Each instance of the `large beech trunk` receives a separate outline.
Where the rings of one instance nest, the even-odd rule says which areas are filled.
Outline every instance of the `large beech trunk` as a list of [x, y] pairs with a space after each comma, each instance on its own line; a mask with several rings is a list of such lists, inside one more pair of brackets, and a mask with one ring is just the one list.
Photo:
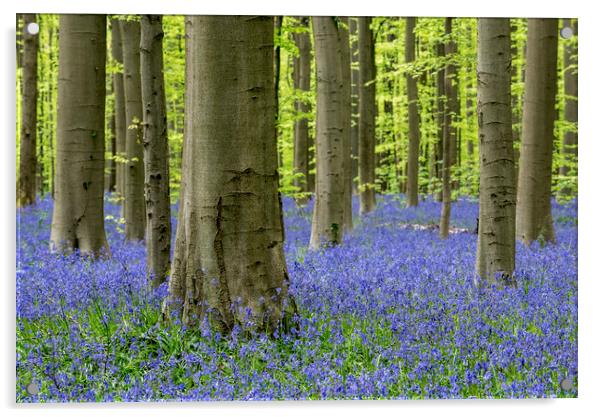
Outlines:
[[515, 230], [516, 194], [512, 123], [510, 28], [509, 19], [497, 18], [479, 18], [478, 23], [477, 102], [480, 166], [479, 205], [479, 220], [476, 265], [476, 270], [479, 276], [491, 283], [497, 282], [508, 285], [514, 285], [513, 275], [515, 260]]
[[555, 103], [557, 70], [558, 19], [528, 19], [527, 47], [523, 120], [518, 186], [516, 232], [519, 239], [527, 245], [540, 238], [546, 241], [554, 241], [555, 237], [551, 211], [551, 193], [552, 157], [554, 138]]
[[169, 296], [164, 307], [164, 313], [179, 312], [186, 324], [206, 319], [215, 328], [226, 334], [238, 323], [247, 325], [250, 321], [260, 330], [272, 331], [296, 310], [288, 292], [289, 282], [283, 248], [284, 236], [281, 206], [278, 190], [277, 154], [274, 125], [274, 30], [272, 18], [255, 16], [192, 16], [187, 18], [186, 119], [182, 184], [175, 250], [169, 287]]
[[104, 228], [103, 193], [104, 189], [105, 107], [106, 16], [102, 15], [69, 15], [60, 15], [59, 59], [56, 164], [56, 190], [50, 239], [52, 249], [68, 251], [78, 248], [82, 253], [98, 255], [103, 249], [108, 249]]

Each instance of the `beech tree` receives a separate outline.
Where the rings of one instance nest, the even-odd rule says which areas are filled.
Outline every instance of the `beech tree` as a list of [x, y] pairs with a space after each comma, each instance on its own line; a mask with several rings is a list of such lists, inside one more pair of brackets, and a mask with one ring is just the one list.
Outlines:
[[[295, 106], [296, 117], [294, 127], [294, 170], [295, 174], [302, 174], [302, 177], [295, 177], [293, 184], [304, 194], [300, 197], [296, 199], [299, 205], [303, 205], [307, 203], [310, 190], [308, 186], [309, 174], [309, 127], [307, 115], [311, 109], [306, 99], [295, 99]], [[298, 22], [303, 31], [293, 33], [294, 41], [298, 49], [299, 53], [294, 59], [293, 64], [293, 82], [295, 91], [306, 94], [310, 91], [311, 67], [310, 55], [311, 47], [311, 42], [309, 30], [309, 17], [299, 17]]]
[[56, 166], [56, 188], [51, 230], [51, 249], [69, 251], [78, 248], [82, 253], [98, 255], [103, 249], [108, 250], [104, 227], [103, 193], [104, 189], [105, 107], [106, 15], [82, 15], [66, 14], [60, 16], [58, 88]]
[[125, 236], [127, 240], [145, 240], [145, 220], [144, 175], [142, 136], [142, 102], [140, 64], [140, 22], [135, 20], [120, 20], [123, 47], [125, 107], [126, 121], [126, 138], [125, 147], [126, 161], [124, 169], [125, 173], [125, 197], [124, 204]]
[[511, 61], [510, 20], [503, 18], [478, 18], [477, 101], [480, 168], [478, 237], [477, 245], [476, 270], [479, 276], [493, 284], [499, 279], [506, 285], [515, 285], [513, 278], [515, 259], [515, 229], [516, 197], [511, 98]]
[[455, 43], [451, 37], [452, 35], [453, 22], [452, 18], [446, 18], [445, 23], [445, 33], [450, 37], [445, 44], [445, 54], [448, 59], [444, 73], [445, 78], [444, 82], [445, 94], [443, 136], [442, 157], [443, 155], [442, 170], [442, 204], [439, 230], [441, 238], [447, 238], [449, 231], [449, 225], [451, 210], [451, 203], [452, 197], [451, 192], [452, 186], [451, 173], [452, 167], [456, 162], [456, 148], [457, 144], [456, 135], [457, 129], [455, 125], [458, 112], [458, 104], [456, 78], [456, 64], [451, 60], [456, 51], [456, 47]]
[[36, 184], [37, 160], [36, 155], [37, 133], [37, 121], [36, 114], [38, 94], [37, 78], [38, 64], [38, 37], [36, 33], [30, 33], [28, 29], [30, 24], [36, 23], [36, 14], [22, 14], [23, 27], [21, 39], [20, 64], [22, 69], [21, 112], [19, 174], [17, 204], [20, 207], [35, 203], [36, 193]]
[[557, 67], [558, 19], [528, 19], [524, 106], [523, 110], [521, 147], [518, 185], [516, 231], [518, 238], [527, 245], [540, 238], [547, 242], [555, 240], [550, 201], [551, 194], [552, 158], [554, 135], [555, 106]]
[[143, 131], [146, 215], [146, 230], [147, 270], [153, 278], [153, 283], [155, 287], [161, 284], [169, 274], [170, 257], [171, 223], [169, 180], [169, 160], [165, 92], [163, 70], [163, 36], [162, 17], [158, 15], [142, 15], [141, 20], [141, 77], [143, 108]]
[[272, 331], [285, 319], [285, 326], [296, 307], [288, 292], [289, 280], [283, 250], [284, 232], [278, 186], [277, 155], [274, 125], [274, 26], [272, 17], [252, 16], [191, 16], [187, 25], [186, 116], [182, 187], [174, 256], [169, 285], [169, 296], [164, 308], [164, 313], [179, 312], [185, 324], [207, 319], [212, 326], [224, 333], [230, 332], [236, 323], [254, 322], [259, 330]]
[[316, 249], [324, 245], [336, 245], [342, 241], [345, 224], [345, 195], [346, 191], [344, 153], [345, 148], [343, 107], [345, 103], [342, 72], [341, 41], [338, 24], [333, 16], [312, 17], [312, 22], [315, 51], [317, 88], [316, 115], [316, 169], [315, 202], [313, 214], [310, 247]]
[[361, 214], [373, 211], [376, 206], [375, 173], [375, 132], [376, 98], [375, 80], [376, 76], [374, 42], [374, 37], [371, 27], [372, 17], [359, 17], [358, 21], [359, 65], [360, 63], [359, 78], [360, 89], [359, 112], [359, 175], [360, 209]]
[[118, 64], [116, 69], [112, 75], [114, 99], [115, 148], [116, 162], [116, 191], [122, 203], [125, 195], [125, 166], [124, 161], [126, 157], [125, 149], [127, 130], [125, 107], [124, 78], [123, 73], [123, 52], [121, 30], [121, 26], [118, 19], [113, 18], [111, 21], [111, 50], [113, 60]]
[[350, 45], [351, 83], [351, 132], [350, 136], [351, 144], [351, 171], [352, 191], [353, 195], [358, 193], [358, 182], [359, 166], [358, 162], [359, 142], [359, 97], [360, 93], [359, 76], [359, 59], [358, 36], [357, 18], [349, 18]]
[[353, 228], [352, 211], [352, 184], [351, 159], [351, 126], [352, 122], [351, 109], [351, 96], [352, 92], [351, 85], [351, 56], [349, 30], [349, 19], [346, 17], [341, 17], [338, 26], [341, 54], [341, 59], [342, 101], [341, 116], [342, 114], [343, 140], [342, 144], [343, 160], [344, 184], [344, 199], [343, 203], [344, 209], [344, 222], [345, 232], [349, 231]]
[[[408, 72], [406, 76], [408, 107], [409, 141], [407, 183], [407, 192], [406, 194], [407, 206], [418, 206], [418, 181], [420, 136], [417, 104], [418, 98], [418, 92], [416, 80], [412, 74]], [[414, 30], [417, 18], [411, 17], [406, 18], [405, 37], [405, 63], [412, 63], [415, 59], [415, 40]]]

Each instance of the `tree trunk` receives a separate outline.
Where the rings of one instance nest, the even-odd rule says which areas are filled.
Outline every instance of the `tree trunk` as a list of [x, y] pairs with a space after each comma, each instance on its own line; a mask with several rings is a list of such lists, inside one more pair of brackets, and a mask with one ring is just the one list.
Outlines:
[[[114, 107], [115, 119], [115, 142], [116, 164], [116, 191], [122, 202], [125, 197], [125, 163], [123, 162], [127, 157], [125, 148], [127, 132], [127, 128], [125, 108], [125, 101], [124, 82], [123, 67], [118, 71], [113, 72]], [[112, 58], [117, 63], [123, 65], [123, 53], [121, 27], [118, 19], [111, 19], [111, 29], [112, 35], [111, 44]]]
[[[295, 177], [294, 182], [294, 186], [298, 188], [300, 192], [305, 194], [296, 199], [298, 205], [304, 205], [307, 203], [309, 196], [308, 182], [309, 178], [309, 162], [308, 158], [309, 144], [309, 128], [307, 115], [310, 111], [310, 107], [306, 100], [301, 100], [297, 99], [295, 102], [295, 108], [296, 116], [294, 128], [294, 170], [295, 174], [302, 174], [302, 177]], [[311, 67], [310, 55], [311, 43], [309, 29], [309, 17], [300, 17], [298, 20], [303, 32], [293, 33], [295, 43], [299, 51], [299, 56], [294, 58], [293, 82], [295, 91], [306, 94], [310, 91]]]
[[499, 279], [506, 285], [516, 285], [513, 276], [515, 260], [515, 230], [516, 196], [512, 120], [511, 75], [510, 26], [509, 18], [478, 18], [477, 96], [480, 166], [478, 239], [477, 245], [476, 270], [479, 276], [491, 283], [497, 283]]
[[51, 249], [68, 251], [78, 248], [82, 253], [98, 255], [102, 249], [108, 249], [104, 228], [103, 192], [104, 188], [105, 102], [106, 15], [60, 15], [59, 60], [57, 122], [56, 192], [51, 231]]
[[357, 180], [359, 172], [358, 166], [359, 138], [359, 97], [360, 93], [359, 76], [359, 60], [358, 37], [358, 29], [357, 18], [349, 18], [349, 28], [351, 40], [350, 46], [351, 62], [351, 135], [350, 133], [352, 159], [351, 164], [352, 190], [353, 194], [358, 194], [358, 182]]
[[558, 19], [528, 19], [527, 47], [523, 122], [518, 187], [516, 232], [519, 239], [528, 246], [539, 237], [546, 241], [555, 241], [551, 210], [551, 182], [554, 133], [558, 31]]
[[[445, 105], [443, 135], [442, 193], [442, 202], [439, 233], [441, 238], [448, 238], [451, 209], [451, 191], [453, 186], [451, 178], [451, 171], [456, 159], [456, 127], [454, 126], [458, 112], [458, 108], [456, 79], [456, 67], [455, 63], [448, 61], [456, 52], [455, 42], [450, 38], [445, 44], [445, 54], [448, 60], [445, 69]], [[452, 33], [452, 18], [446, 18], [445, 25], [445, 32], [449, 37]]]
[[155, 288], [164, 282], [169, 272], [170, 264], [171, 219], [170, 206], [168, 143], [165, 92], [163, 70], [163, 36], [162, 17], [158, 15], [142, 15], [141, 20], [141, 74], [142, 96], [144, 112], [143, 117], [143, 135], [145, 175], [146, 223], [147, 270]]
[[126, 123], [127, 127], [125, 149], [127, 161], [125, 165], [125, 198], [124, 202], [125, 236], [127, 240], [143, 240], [145, 236], [145, 222], [144, 173], [142, 137], [142, 105], [140, 63], [140, 21], [120, 21], [123, 45], [124, 81]]
[[360, 71], [359, 77], [360, 91], [359, 116], [359, 171], [360, 213], [364, 214], [372, 211], [376, 208], [375, 171], [375, 122], [376, 112], [375, 81], [376, 75], [374, 41], [373, 33], [370, 27], [372, 21], [372, 17], [358, 17], [358, 40]]
[[[457, 129], [456, 125], [459, 113], [458, 91], [457, 80], [457, 67], [454, 61], [457, 51], [457, 47], [452, 34], [453, 30], [453, 18], [446, 18], [445, 23], [445, 33], [449, 38], [444, 47], [447, 60], [447, 64], [445, 68], [445, 90], [446, 100], [444, 130], [444, 134], [449, 142], [449, 154], [450, 166], [449, 170], [458, 163], [458, 152]], [[451, 172], [450, 173], [451, 189], [457, 190], [459, 186], [457, 179], [452, 179]]]
[[21, 115], [19, 180], [18, 188], [17, 205], [21, 207], [35, 203], [36, 193], [36, 176], [37, 168], [36, 149], [37, 121], [36, 114], [38, 90], [37, 86], [38, 48], [38, 34], [29, 34], [28, 25], [37, 21], [35, 14], [23, 14], [23, 28], [21, 37], [22, 47], [22, 56], [21, 60], [22, 70], [22, 91], [21, 98], [22, 102]]
[[116, 133], [116, 129], [115, 122], [116, 116], [114, 110], [113, 113], [110, 117], [109, 122], [109, 127], [111, 138], [111, 159], [109, 162], [109, 171], [107, 183], [107, 188], [106, 186], [108, 192], [115, 192], [116, 190]]
[[[445, 69], [442, 68], [437, 71], [437, 123], [438, 125], [437, 134], [436, 157], [437, 155], [436, 166], [436, 173], [441, 185], [435, 197], [438, 202], [443, 202], [443, 191], [442, 187], [443, 181], [443, 152], [444, 136], [445, 114]], [[441, 59], [445, 58], [445, 47], [443, 43], [437, 43], [437, 57]]]
[[[577, 151], [578, 135], [577, 131], [578, 111], [577, 47], [575, 40], [571, 40], [565, 41], [564, 52], [564, 98], [565, 102], [564, 113], [564, 120], [571, 124], [564, 134], [562, 149], [564, 163], [560, 167], [560, 176], [576, 175], [577, 159]], [[571, 25], [571, 19], [564, 19], [564, 27], [571, 27], [575, 36], [577, 36], [578, 28], [578, 24], [576, 20]], [[562, 187], [560, 191], [560, 195], [569, 196], [575, 191], [567, 187]]]
[[175, 311], [181, 312], [184, 323], [208, 320], [212, 326], [224, 333], [230, 332], [236, 323], [245, 325], [252, 320], [258, 330], [272, 332], [283, 318], [289, 318], [296, 309], [288, 293], [289, 280], [283, 250], [284, 232], [278, 186], [277, 152], [274, 134], [274, 25], [271, 17], [243, 16], [192, 16], [187, 45], [186, 118], [183, 171], [179, 218], [168, 298], [163, 312]]
[[343, 140], [342, 144], [343, 158], [344, 182], [344, 222], [345, 232], [351, 231], [353, 227], [352, 214], [352, 186], [351, 163], [351, 60], [351, 56], [349, 32], [349, 18], [342, 16], [338, 26], [341, 54], [341, 59], [340, 63], [341, 67], [342, 91], [342, 110], [341, 108], [343, 128], [342, 135]]
[[[275, 88], [274, 86], [275, 106], [275, 139], [278, 144], [279, 130], [279, 94], [281, 59], [281, 53], [280, 40], [283, 20], [283, 16], [274, 16], [275, 33], [279, 43], [275, 46], [274, 61], [274, 80]], [[282, 167], [283, 163], [283, 158], [281, 149], [278, 146], [278, 168]]]
[[[420, 136], [417, 104], [418, 100], [418, 92], [416, 79], [410, 73], [406, 73], [406, 79], [408, 102], [409, 143], [408, 156], [407, 188], [406, 201], [408, 207], [418, 206], [418, 185], [419, 163], [419, 156]], [[405, 39], [405, 63], [412, 63], [415, 59], [415, 45], [416, 41], [414, 31], [417, 18], [411, 17], [406, 18]]]
[[335, 245], [342, 242], [345, 222], [345, 180], [344, 147], [343, 84], [340, 34], [335, 17], [313, 17], [313, 32], [317, 73], [316, 130], [316, 195], [313, 215], [310, 247], [315, 250], [323, 245]]

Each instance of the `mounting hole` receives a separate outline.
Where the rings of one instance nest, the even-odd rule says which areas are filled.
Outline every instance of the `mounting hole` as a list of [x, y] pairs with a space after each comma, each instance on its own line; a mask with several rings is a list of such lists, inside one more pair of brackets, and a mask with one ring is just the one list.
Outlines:
[[567, 377], [563, 379], [560, 384], [561, 388], [565, 391], [568, 391], [572, 389], [573, 387], [573, 381], [571, 377]]
[[26, 387], [26, 391], [31, 395], [35, 395], [39, 393], [39, 389], [38, 385], [34, 382], [30, 382]]
[[40, 29], [40, 28], [37, 22], [32, 22], [27, 25], [26, 29], [29, 34], [34, 35], [38, 34]]
[[565, 27], [564, 27], [560, 30], [560, 34], [561, 38], [569, 40], [573, 35], [573, 30], [571, 27], [567, 26]]

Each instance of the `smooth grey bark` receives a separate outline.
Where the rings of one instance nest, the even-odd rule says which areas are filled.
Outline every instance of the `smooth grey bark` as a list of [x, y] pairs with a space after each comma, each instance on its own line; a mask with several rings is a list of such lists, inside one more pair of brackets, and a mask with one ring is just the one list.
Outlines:
[[69, 251], [76, 249], [85, 254], [98, 255], [103, 249], [108, 250], [104, 227], [103, 193], [104, 189], [105, 107], [106, 15], [81, 15], [67, 14], [60, 16], [59, 60], [57, 116], [56, 175], [55, 205], [53, 211], [50, 244], [52, 250]]
[[516, 282], [513, 278], [515, 263], [515, 242], [516, 194], [512, 122], [511, 73], [511, 61], [510, 20], [505, 18], [478, 18], [477, 73], [477, 105], [479, 140], [480, 177], [479, 190], [479, 213], [476, 267], [478, 276], [490, 283], [515, 286]]
[[458, 106], [456, 78], [457, 71], [455, 63], [449, 60], [453, 59], [456, 52], [456, 45], [452, 38], [453, 18], [446, 18], [445, 25], [445, 33], [450, 36], [449, 40], [445, 43], [445, 54], [448, 60], [445, 69], [445, 107], [443, 133], [443, 152], [442, 175], [442, 203], [440, 220], [439, 233], [441, 238], [447, 238], [449, 231], [449, 226], [451, 210], [451, 202], [452, 198], [451, 191], [452, 187], [458, 187], [452, 183], [451, 174], [452, 166], [456, 163], [457, 130], [454, 125], [458, 114]]
[[122, 205], [125, 197], [125, 169], [126, 165], [123, 161], [127, 158], [125, 146], [126, 142], [127, 128], [125, 108], [124, 76], [123, 73], [123, 53], [121, 29], [118, 19], [113, 18], [111, 21], [111, 51], [113, 60], [118, 64], [119, 71], [113, 72], [112, 76], [114, 96], [115, 130], [116, 179], [116, 193], [120, 197]]
[[[409, 141], [406, 203], [408, 207], [418, 206], [418, 182], [420, 134], [417, 103], [418, 101], [418, 90], [416, 80], [411, 73], [407, 73], [406, 78], [408, 106]], [[414, 30], [416, 23], [416, 18], [412, 17], [406, 17], [405, 33], [405, 62], [409, 64], [415, 60], [415, 46], [416, 40]]]
[[37, 132], [37, 117], [36, 113], [38, 96], [37, 80], [38, 62], [37, 56], [38, 52], [38, 35], [30, 34], [27, 29], [28, 24], [36, 22], [36, 14], [22, 14], [23, 26], [21, 36], [21, 57], [20, 62], [22, 70], [20, 147], [19, 164], [19, 177], [17, 191], [17, 206], [22, 207], [35, 203], [36, 193], [36, 183], [37, 161], [36, 154]]
[[146, 218], [147, 271], [152, 280], [154, 288], [163, 283], [169, 273], [170, 265], [171, 216], [170, 205], [169, 172], [169, 157], [165, 92], [163, 69], [163, 38], [162, 15], [141, 15], [141, 77], [143, 108], [143, 130]]
[[[294, 127], [294, 170], [295, 174], [302, 174], [302, 177], [295, 177], [294, 182], [294, 186], [298, 188], [300, 192], [305, 193], [296, 199], [297, 204], [301, 205], [305, 205], [308, 200], [310, 191], [308, 186], [309, 174], [309, 127], [307, 114], [311, 111], [309, 103], [305, 100], [296, 99], [294, 104], [295, 108], [296, 116]], [[306, 94], [310, 91], [311, 67], [311, 58], [310, 54], [311, 46], [311, 42], [309, 30], [309, 17], [298, 17], [298, 25], [303, 28], [303, 32], [297, 32], [293, 34], [294, 41], [299, 51], [299, 55], [293, 59], [293, 81], [294, 89], [301, 93]]]
[[[281, 48], [279, 43], [275, 45], [274, 62], [274, 82], [275, 86], [274, 90], [275, 98], [275, 117], [276, 121], [275, 126], [275, 134], [276, 142], [278, 142], [279, 130], [279, 89], [280, 83], [281, 61]], [[282, 29], [283, 20], [283, 16], [274, 16], [275, 34], [276, 38], [280, 38]], [[283, 161], [282, 151], [278, 147], [278, 167], [282, 167]]]
[[312, 17], [312, 24], [315, 49], [317, 90], [316, 109], [316, 170], [315, 201], [310, 242], [310, 248], [315, 249], [320, 247], [339, 244], [342, 240], [345, 229], [345, 174], [344, 151], [345, 145], [343, 108], [345, 104], [342, 69], [341, 44], [339, 28], [334, 17]]
[[555, 105], [557, 69], [558, 19], [528, 19], [526, 67], [522, 134], [518, 185], [516, 229], [517, 237], [527, 245], [540, 238], [546, 241], [555, 241], [555, 237], [551, 211], [551, 200], [552, 157], [554, 138]]
[[142, 102], [140, 64], [140, 21], [127, 21], [121, 20], [120, 24], [123, 46], [125, 109], [127, 130], [126, 135], [125, 150], [127, 162], [125, 164], [125, 197], [124, 204], [125, 236], [127, 240], [145, 240], [145, 219], [146, 221], [144, 190], [144, 173], [142, 137]]
[[[560, 167], [559, 173], [561, 176], [576, 175], [578, 133], [577, 129], [578, 113], [578, 95], [577, 56], [577, 45], [575, 39], [565, 40], [563, 59], [564, 63], [564, 120], [572, 125], [569, 128], [564, 134], [563, 139], [562, 150], [564, 163]], [[565, 27], [571, 27], [575, 38], [578, 33], [578, 24], [577, 20], [565, 19], [563, 23]], [[570, 196], [571, 190], [567, 187], [562, 187], [560, 191], [561, 195]]]
[[360, 91], [359, 114], [359, 173], [360, 213], [365, 214], [374, 210], [376, 206], [375, 173], [375, 147], [376, 143], [375, 135], [376, 99], [375, 84], [376, 72], [375, 61], [374, 38], [370, 26], [372, 21], [371, 17], [358, 17], [358, 41], [360, 70], [359, 77]]
[[257, 330], [272, 332], [285, 319], [284, 326], [295, 311], [294, 302], [288, 293], [289, 281], [283, 250], [284, 233], [278, 189], [277, 153], [274, 125], [274, 26], [272, 17], [252, 16], [191, 16], [187, 18], [186, 117], [182, 186], [174, 256], [169, 284], [169, 296], [164, 306], [164, 313], [181, 314], [184, 323], [196, 323], [207, 319], [212, 326], [224, 333], [229, 333], [237, 323], [246, 325], [252, 320]]
[[341, 67], [342, 93], [342, 105], [341, 112], [343, 131], [342, 130], [343, 138], [342, 146], [343, 158], [344, 184], [344, 198], [343, 202], [344, 208], [344, 222], [345, 232], [351, 231], [353, 227], [352, 210], [352, 184], [351, 161], [351, 126], [352, 122], [351, 115], [351, 56], [349, 30], [349, 19], [346, 17], [341, 17], [338, 26], [339, 37], [341, 53], [341, 59], [340, 63]]
[[358, 37], [357, 18], [349, 18], [351, 66], [351, 144], [351, 151], [352, 157], [351, 166], [352, 194], [358, 194], [358, 180], [359, 168], [358, 164], [359, 140], [359, 91], [360, 87], [359, 82], [359, 58]]

